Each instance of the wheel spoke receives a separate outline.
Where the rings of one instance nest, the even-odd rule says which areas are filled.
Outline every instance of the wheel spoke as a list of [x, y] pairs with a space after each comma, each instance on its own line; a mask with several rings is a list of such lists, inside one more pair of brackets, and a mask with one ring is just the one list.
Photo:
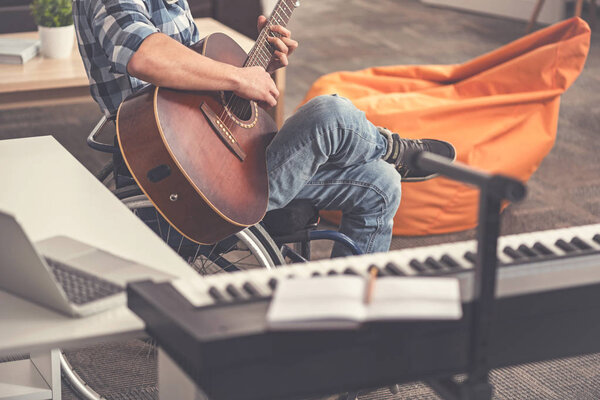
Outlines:
[[161, 224], [161, 223], [158, 212], [155, 207], [154, 211], [156, 219], [158, 226], [159, 236], [164, 240], [162, 233]]

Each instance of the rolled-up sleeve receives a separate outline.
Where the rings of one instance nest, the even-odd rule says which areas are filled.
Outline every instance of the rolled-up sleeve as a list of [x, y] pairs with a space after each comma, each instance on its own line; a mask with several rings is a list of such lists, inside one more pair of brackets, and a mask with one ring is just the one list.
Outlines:
[[127, 74], [127, 65], [130, 59], [146, 37], [159, 31], [151, 21], [149, 12], [142, 0], [105, 0], [97, 2], [91, 17], [91, 28], [95, 37], [105, 53], [111, 65], [112, 72]]

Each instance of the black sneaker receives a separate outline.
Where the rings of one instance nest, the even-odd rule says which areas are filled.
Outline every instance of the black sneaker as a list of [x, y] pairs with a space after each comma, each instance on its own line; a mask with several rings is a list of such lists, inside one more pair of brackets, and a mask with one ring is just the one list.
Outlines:
[[390, 131], [385, 128], [378, 127], [381, 134], [388, 139], [388, 151], [383, 158], [386, 162], [393, 164], [401, 176], [403, 182], [421, 182], [438, 176], [439, 174], [417, 169], [410, 168], [407, 164], [409, 155], [417, 151], [428, 151], [451, 160], [455, 162], [456, 156], [456, 151], [453, 145], [449, 142], [433, 139], [403, 139], [396, 133]]

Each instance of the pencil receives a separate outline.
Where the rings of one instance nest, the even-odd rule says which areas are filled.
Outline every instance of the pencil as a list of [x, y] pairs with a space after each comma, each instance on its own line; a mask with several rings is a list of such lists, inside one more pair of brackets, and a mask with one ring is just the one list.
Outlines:
[[365, 293], [364, 303], [366, 304], [370, 304], [372, 299], [374, 287], [375, 285], [375, 281], [378, 274], [378, 268], [374, 265], [372, 265], [369, 269], [369, 275], [368, 279], [367, 286]]

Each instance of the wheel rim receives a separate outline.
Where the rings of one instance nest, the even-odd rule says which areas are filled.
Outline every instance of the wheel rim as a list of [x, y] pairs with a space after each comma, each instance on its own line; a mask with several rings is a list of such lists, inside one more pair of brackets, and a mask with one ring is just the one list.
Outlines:
[[145, 195], [136, 195], [121, 200], [126, 206], [179, 254], [198, 272], [203, 275], [259, 268], [272, 269], [275, 264], [258, 238], [248, 228], [214, 245], [199, 245], [185, 238], [162, 217]]

